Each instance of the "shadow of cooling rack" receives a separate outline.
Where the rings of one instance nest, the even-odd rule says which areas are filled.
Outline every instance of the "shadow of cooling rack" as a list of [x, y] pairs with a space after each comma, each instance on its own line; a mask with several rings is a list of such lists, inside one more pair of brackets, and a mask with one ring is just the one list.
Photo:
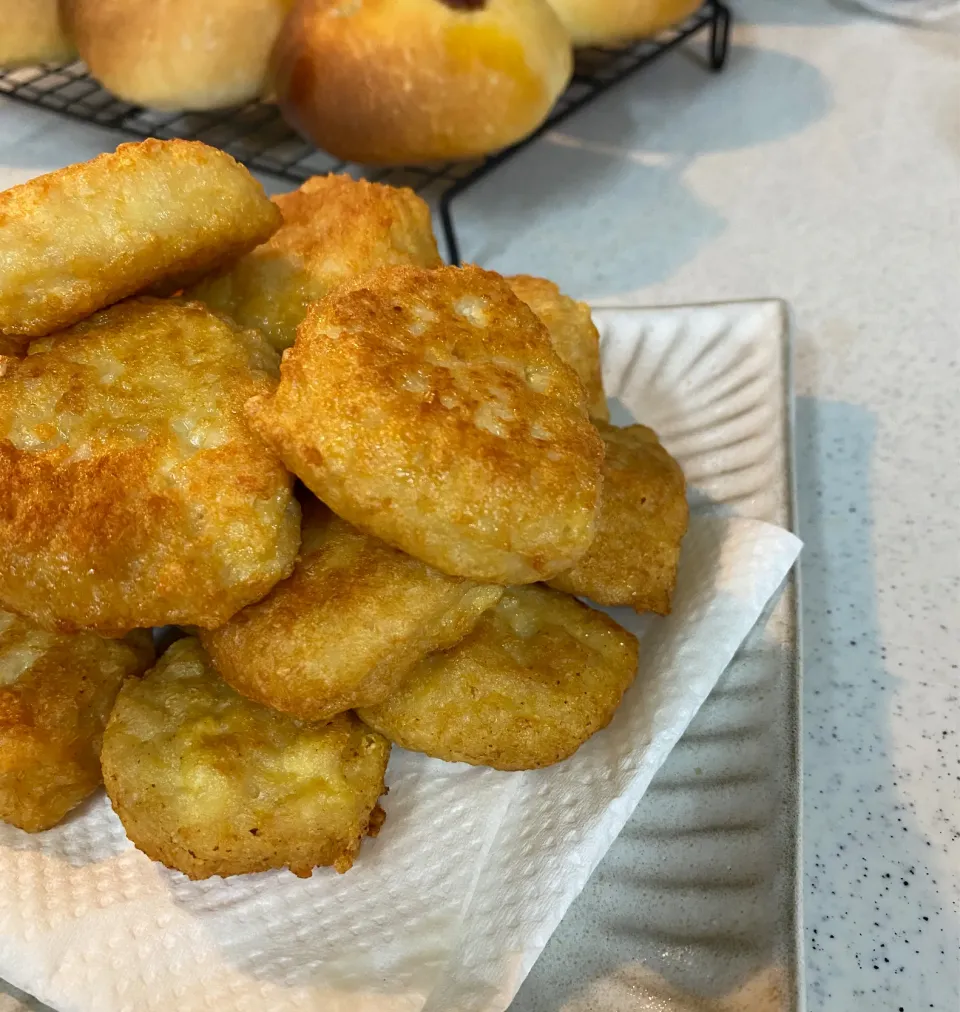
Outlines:
[[196, 139], [225, 150], [251, 169], [299, 183], [316, 173], [341, 172], [399, 186], [409, 186], [437, 207], [443, 229], [449, 263], [460, 262], [460, 249], [452, 212], [452, 201], [496, 167], [617, 84], [686, 41], [703, 35], [707, 41], [707, 66], [717, 72], [723, 67], [727, 54], [731, 13], [720, 0], [706, 0], [702, 7], [682, 23], [650, 39], [615, 48], [594, 48], [578, 51], [573, 79], [542, 126], [522, 142], [480, 159], [431, 165], [384, 168], [363, 166], [337, 160], [306, 142], [284, 122], [274, 104], [256, 101], [231, 109], [197, 113], [160, 112], [122, 102], [100, 86], [89, 74], [83, 62], [0, 70], [0, 95], [139, 137]]

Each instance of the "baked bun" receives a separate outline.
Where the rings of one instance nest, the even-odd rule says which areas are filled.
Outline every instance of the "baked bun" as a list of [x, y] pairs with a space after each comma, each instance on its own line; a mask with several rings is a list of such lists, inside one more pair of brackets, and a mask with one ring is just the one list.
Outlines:
[[290, 4], [290, 0], [220, 0], [212, 4], [198, 4], [191, 0], [61, 0], [68, 28], [93, 76], [115, 95], [129, 102], [161, 109], [203, 110], [229, 106], [250, 100], [262, 92], [270, 51]]
[[541, 124], [571, 76], [572, 57], [568, 35], [545, 0], [300, 0], [286, 21], [274, 50], [271, 77], [274, 93], [284, 115], [295, 128], [334, 156], [357, 162], [383, 164], [469, 158], [497, 150], [523, 138]]
[[700, 7], [702, 0], [549, 0], [576, 46], [595, 45], [647, 37], [683, 20]]
[[65, 62], [73, 57], [74, 50], [63, 29], [59, 13], [57, 0], [0, 0], [0, 67], [10, 67], [24, 64]]

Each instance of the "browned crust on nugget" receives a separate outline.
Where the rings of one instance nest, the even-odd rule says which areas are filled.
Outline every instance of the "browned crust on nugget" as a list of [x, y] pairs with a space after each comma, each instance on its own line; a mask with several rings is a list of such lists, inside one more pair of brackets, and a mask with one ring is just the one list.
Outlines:
[[258, 333], [240, 330], [197, 304], [143, 298], [112, 306], [60, 336], [35, 342], [25, 360], [3, 359], [8, 369], [0, 385], [0, 603], [51, 630], [65, 632], [88, 628], [113, 636], [134, 628], [168, 624], [219, 625], [243, 606], [260, 597], [291, 571], [299, 542], [299, 513], [287, 471], [246, 424], [241, 407], [251, 395], [273, 388], [277, 356]]
[[689, 511], [685, 493], [685, 481], [681, 468], [660, 444], [655, 432], [641, 424], [620, 428], [599, 425], [606, 449], [604, 468], [604, 499], [594, 543], [575, 567], [553, 578], [549, 585], [568, 593], [586, 596], [604, 605], [627, 605], [639, 612], [669, 613], [677, 572], [681, 543], [688, 524]]
[[[31, 339], [30, 337], [21, 335], [0, 335], [0, 357], [21, 357], [25, 354]], [[6, 366], [0, 363], [0, 378], [4, 373]]]
[[138, 632], [122, 640], [107, 640], [89, 632], [70, 636], [49, 633], [9, 612], [0, 612], [0, 819], [32, 833], [50, 828], [99, 787], [102, 779], [99, 760], [103, 731], [120, 685], [126, 676], [141, 674], [153, 661], [153, 651], [150, 633]]
[[173, 292], [189, 279], [219, 267], [266, 240], [282, 222], [280, 212], [266, 197], [261, 186], [244, 167], [222, 151], [192, 140], [151, 140], [120, 145], [116, 151], [52, 172], [0, 193], [0, 224], [5, 254], [0, 263], [0, 334], [42, 336], [68, 326], [97, 310], [151, 286], [164, 285]]
[[609, 422], [609, 412], [603, 387], [599, 347], [599, 333], [593, 322], [589, 306], [563, 294], [554, 282], [528, 275], [517, 275], [506, 279], [515, 293], [536, 313], [548, 330], [554, 347], [561, 359], [575, 370], [587, 393], [588, 409], [593, 420]]
[[281, 383], [274, 397], [254, 398], [247, 407], [255, 428], [308, 487], [349, 522], [449, 574], [485, 582], [524, 583], [547, 578], [573, 565], [591, 543], [599, 501], [602, 442], [587, 417], [584, 392], [574, 372], [559, 359], [541, 322], [498, 275], [473, 267], [428, 270], [393, 266], [345, 286], [312, 307], [281, 367]]
[[283, 214], [283, 225], [270, 239], [219, 274], [203, 280], [188, 293], [218, 311], [226, 312], [243, 326], [259, 328], [279, 351], [290, 346], [310, 303], [323, 298], [344, 281], [360, 277], [380, 267], [398, 263], [432, 268], [442, 264], [433, 233], [429, 206], [409, 188], [398, 188], [332, 174], [307, 180], [298, 190], [271, 198]]
[[603, 613], [591, 609], [575, 599], [541, 586], [508, 588], [498, 604], [481, 618], [473, 632], [454, 648], [425, 657], [387, 702], [357, 711], [362, 719], [396, 744], [446, 761], [459, 761], [506, 770], [522, 770], [547, 766], [571, 756], [591, 735], [607, 725], [636, 674], [638, 649], [636, 638]]
[[148, 856], [196, 880], [287, 867], [297, 876], [308, 877], [316, 866], [334, 866], [340, 873], [350, 869], [365, 835], [378, 832], [384, 816], [377, 803], [382, 793], [390, 746], [383, 737], [365, 727], [353, 714], [340, 714], [325, 725], [300, 721], [247, 700], [221, 681], [196, 638], [178, 640], [142, 680], [128, 681], [122, 688], [105, 733], [102, 754], [104, 782], [112, 804], [132, 842]]
[[470, 631], [482, 613], [499, 599], [503, 588], [447, 576], [349, 525], [314, 500], [306, 503], [302, 531], [302, 549], [294, 572], [264, 599], [244, 609], [219, 628], [199, 635], [222, 677], [239, 692], [264, 704], [308, 720], [324, 720], [348, 709], [380, 702], [395, 690], [412, 666], [429, 652], [452, 646]]

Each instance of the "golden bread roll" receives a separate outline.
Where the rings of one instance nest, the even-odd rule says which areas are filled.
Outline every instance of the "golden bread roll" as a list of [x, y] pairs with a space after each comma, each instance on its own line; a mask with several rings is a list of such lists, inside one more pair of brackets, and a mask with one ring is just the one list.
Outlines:
[[639, 612], [669, 613], [682, 540], [687, 528], [689, 515], [684, 476], [677, 462], [665, 451], [654, 432], [642, 424], [619, 428], [597, 423], [606, 448], [603, 469], [603, 499], [595, 539], [585, 555], [572, 568], [551, 579], [550, 586], [567, 593], [588, 597], [602, 605], [627, 605]]
[[197, 110], [220, 108], [246, 102], [262, 93], [271, 49], [290, 6], [290, 0], [220, 0], [216, 3], [199, 5], [189, 0], [62, 0], [66, 23], [79, 52], [93, 76], [110, 91], [126, 101], [155, 108]]
[[599, 334], [592, 320], [589, 306], [564, 295], [554, 283], [542, 278], [526, 275], [517, 275], [506, 279], [516, 295], [534, 311], [547, 329], [555, 349], [560, 358], [576, 372], [587, 393], [589, 413], [594, 420], [609, 421], [609, 413], [602, 381], [599, 347]]
[[282, 29], [273, 53], [271, 79], [278, 103], [288, 121], [319, 146], [340, 158], [365, 163], [387, 164], [466, 158], [494, 151], [523, 138], [541, 124], [571, 76], [572, 58], [569, 37], [545, 0], [300, 0]]
[[73, 57], [75, 51], [63, 28], [57, 0], [0, 0], [0, 67], [11, 67], [25, 64], [65, 62]]
[[428, 205], [410, 189], [377, 184], [343, 175], [332, 174], [307, 180], [298, 190], [271, 198], [283, 214], [283, 225], [270, 239], [217, 274], [204, 279], [187, 293], [216, 311], [225, 312], [243, 326], [258, 328], [279, 351], [291, 346], [309, 304], [322, 298], [344, 281], [354, 279], [380, 267], [399, 264], [429, 267], [441, 266]]
[[576, 46], [598, 45], [648, 37], [683, 20], [700, 7], [702, 0], [549, 0]]

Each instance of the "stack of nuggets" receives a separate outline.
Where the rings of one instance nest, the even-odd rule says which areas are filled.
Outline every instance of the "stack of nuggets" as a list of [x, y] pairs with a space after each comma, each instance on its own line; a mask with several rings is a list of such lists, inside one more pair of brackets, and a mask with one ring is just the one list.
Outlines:
[[[27, 298], [22, 293], [31, 258], [19, 247], [0, 255], [0, 329], [8, 338], [0, 364], [0, 615], [0, 817], [31, 831], [50, 827], [103, 782], [132, 842], [151, 857], [194, 878], [286, 867], [300, 876], [323, 864], [344, 872], [385, 817], [379, 805], [391, 742], [446, 760], [522, 771], [561, 761], [608, 723], [637, 672], [637, 641], [608, 617], [568, 595], [666, 613], [687, 518], [683, 475], [649, 429], [609, 427], [600, 376], [598, 339], [587, 309], [544, 280], [440, 265], [427, 208], [413, 193], [337, 177], [318, 178], [272, 203], [227, 155], [175, 141], [144, 143], [0, 194], [0, 220], [29, 214], [32, 246], [58, 243], [46, 201], [72, 220], [57, 268], [35, 267]], [[172, 209], [158, 239], [140, 207], [113, 198], [136, 182], [155, 193], [182, 157], [192, 165], [189, 214]], [[173, 625], [185, 630], [150, 671], [144, 628]], [[99, 259], [106, 265], [97, 283], [72, 284]], [[195, 220], [196, 209], [217, 201], [216, 220]], [[35, 719], [30, 700], [56, 699]], [[187, 298], [147, 295], [187, 286]], [[89, 186], [81, 207], [74, 191], [79, 177]]]

